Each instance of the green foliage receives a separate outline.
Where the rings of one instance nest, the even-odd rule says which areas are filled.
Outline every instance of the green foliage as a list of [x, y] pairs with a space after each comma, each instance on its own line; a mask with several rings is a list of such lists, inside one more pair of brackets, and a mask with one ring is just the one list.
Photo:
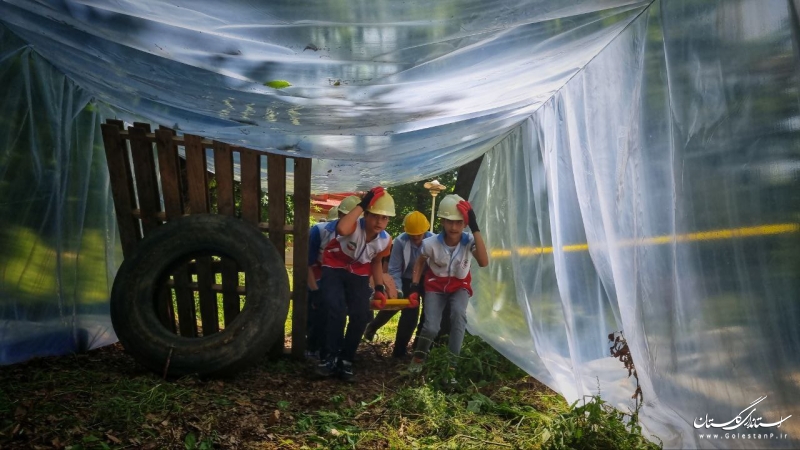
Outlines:
[[209, 450], [214, 448], [214, 443], [212, 439], [208, 438], [198, 441], [194, 433], [190, 432], [186, 436], [184, 440], [184, 446], [186, 450]]
[[[450, 353], [446, 346], [442, 345], [432, 349], [423, 367], [423, 375], [426, 380], [438, 386], [446, 386], [450, 389], [462, 390], [472, 384], [479, 388], [498, 381], [521, 378], [526, 375], [524, 371], [512, 363], [479, 337], [466, 333], [464, 339], [460, 355], [456, 357]], [[451, 379], [455, 379], [457, 384], [450, 383]]]
[[[429, 192], [423, 186], [425, 182], [431, 180], [426, 180], [392, 187], [387, 189], [395, 201], [396, 217], [387, 224], [387, 232], [392, 236], [396, 236], [404, 232], [403, 225], [403, 218], [409, 213], [416, 210], [421, 212], [430, 219], [431, 214], [432, 198]], [[437, 204], [444, 196], [453, 192], [455, 186], [457, 175], [457, 169], [452, 171], [438, 175], [436, 179], [448, 188], [437, 196]], [[434, 228], [437, 232], [438, 225], [438, 220], [434, 222]]]
[[580, 401], [573, 402], [568, 413], [562, 414], [554, 421], [545, 434], [546, 439], [542, 448], [548, 450], [573, 449], [577, 450], [588, 449], [659, 449], [661, 446], [647, 440], [642, 434], [642, 429], [638, 422], [638, 410], [629, 415], [611, 407], [598, 396], [589, 397], [588, 403], [585, 397], [581, 406], [577, 406]]

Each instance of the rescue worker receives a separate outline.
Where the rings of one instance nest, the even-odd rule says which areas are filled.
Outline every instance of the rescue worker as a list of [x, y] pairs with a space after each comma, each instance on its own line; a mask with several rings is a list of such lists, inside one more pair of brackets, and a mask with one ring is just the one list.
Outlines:
[[[376, 280], [382, 280], [382, 259], [389, 255], [391, 238], [385, 229], [390, 217], [395, 216], [395, 207], [393, 198], [379, 186], [368, 191], [357, 206], [335, 223], [335, 236], [324, 249], [322, 263], [323, 306], [327, 313], [326, 336], [322, 349], [327, 358], [317, 366], [316, 373], [324, 377], [336, 375], [346, 381], [353, 381], [352, 362], [364, 331], [371, 318], [370, 302], [373, 292], [369, 285], [369, 276]], [[386, 305], [385, 287], [380, 284], [375, 287], [374, 297], [382, 307]], [[359, 219], [363, 211], [364, 217]]]
[[[397, 294], [398, 298], [405, 298], [405, 294], [411, 294], [411, 279], [414, 265], [420, 254], [423, 239], [433, 236], [429, 231], [430, 224], [424, 214], [418, 211], [413, 211], [404, 218], [404, 232], [394, 240], [390, 257], [388, 271], [393, 279], [396, 286], [402, 286]], [[419, 316], [419, 302], [413, 302], [410, 306], [402, 310], [395, 338], [395, 343], [392, 356], [400, 358], [407, 355], [407, 347], [416, 328]], [[373, 340], [376, 332], [392, 318], [398, 311], [380, 311], [367, 327], [364, 338], [369, 341]], [[416, 292], [422, 294], [421, 289]]]
[[[486, 267], [489, 262], [488, 253], [479, 229], [474, 211], [469, 203], [458, 195], [447, 195], [440, 203], [438, 216], [442, 221], [443, 232], [423, 240], [421, 252], [412, 271], [412, 278], [410, 300], [418, 298], [417, 290], [421, 282], [424, 286], [425, 298], [425, 319], [412, 362], [409, 369], [413, 372], [420, 371], [431, 345], [439, 330], [441, 316], [446, 304], [450, 303], [450, 331], [448, 348], [453, 356], [451, 363], [454, 367], [463, 341], [466, 325], [466, 309], [472, 292], [470, 268], [473, 255], [480, 267]], [[471, 234], [464, 231], [466, 225], [471, 229]], [[422, 274], [427, 263], [428, 269]]]
[[305, 356], [310, 359], [325, 358], [320, 353], [325, 333], [325, 313], [322, 306], [320, 285], [321, 281], [322, 255], [323, 251], [335, 234], [336, 221], [351, 211], [361, 200], [358, 196], [353, 195], [347, 197], [336, 207], [331, 208], [328, 213], [328, 222], [322, 222], [314, 225], [309, 229], [308, 284], [308, 310], [306, 351]]

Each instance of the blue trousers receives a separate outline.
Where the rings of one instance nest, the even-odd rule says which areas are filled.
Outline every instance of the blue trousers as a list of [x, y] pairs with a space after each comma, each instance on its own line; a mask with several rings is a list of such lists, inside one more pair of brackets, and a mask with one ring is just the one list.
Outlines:
[[319, 289], [315, 291], [308, 290], [308, 310], [306, 350], [312, 352], [320, 351], [323, 343], [325, 334], [326, 312], [323, 307], [322, 302], [322, 292], [321, 281], [318, 283]]
[[323, 266], [322, 275], [322, 298], [323, 308], [327, 313], [327, 319], [325, 337], [322, 354], [328, 358], [338, 356], [341, 360], [352, 361], [367, 325], [372, 318], [370, 307], [370, 301], [372, 294], [372, 290], [369, 285], [369, 277], [356, 275], [351, 273], [344, 269], [334, 269]]

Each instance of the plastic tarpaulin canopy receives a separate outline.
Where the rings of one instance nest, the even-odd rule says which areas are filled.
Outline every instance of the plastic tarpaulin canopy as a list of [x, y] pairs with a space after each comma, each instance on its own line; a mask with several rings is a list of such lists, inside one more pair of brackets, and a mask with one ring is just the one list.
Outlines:
[[[740, 448], [790, 448], [800, 446], [798, 300], [800, 292], [800, 151], [798, 144], [798, 17], [792, 1], [451, 1], [435, 2], [271, 2], [266, 6], [242, 2], [0, 1], [0, 79], [8, 88], [0, 97], [4, 112], [0, 124], [0, 227], [1, 362], [95, 347], [115, 340], [107, 316], [109, 286], [121, 261], [98, 124], [107, 117], [145, 120], [247, 147], [314, 159], [313, 190], [344, 191], [422, 180], [486, 154], [472, 197], [492, 256], [489, 268], [473, 271], [476, 289], [470, 308], [470, 329], [570, 401], [598, 392], [621, 408], [628, 406], [636, 384], [619, 362], [609, 356], [608, 333], [624, 330], [644, 393], [643, 424], [669, 447]], [[753, 408], [766, 425], [794, 415], [779, 426], [720, 428], [711, 426], [748, 415], [748, 405], [767, 395]], [[735, 434], [773, 434], [769, 439], [729, 437]], [[292, 86], [275, 90], [264, 83], [287, 80]]]
[[[644, 393], [643, 422], [671, 448], [793, 448], [798, 446], [798, 333], [800, 286], [798, 159], [798, 66], [793, 23], [787, 3], [771, 2], [765, 15], [762, 2], [662, 2], [653, 6], [518, 129], [487, 154], [472, 200], [486, 222], [485, 238], [494, 248], [489, 272], [476, 271], [478, 292], [470, 320], [473, 329], [525, 369], [572, 399], [598, 392], [624, 410], [637, 386], [621, 362], [609, 357], [608, 333], [624, 330]], [[779, 427], [755, 428], [744, 425], [751, 410], [765, 425], [793, 415]], [[728, 430], [705, 426], [709, 417], [718, 425], [737, 418]], [[736, 435], [773, 434], [772, 439], [737, 439]], [[762, 396], [768, 397], [748, 410]]]

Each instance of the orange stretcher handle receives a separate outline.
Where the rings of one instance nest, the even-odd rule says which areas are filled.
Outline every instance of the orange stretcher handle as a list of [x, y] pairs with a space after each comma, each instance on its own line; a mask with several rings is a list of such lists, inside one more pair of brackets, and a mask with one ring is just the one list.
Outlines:
[[375, 307], [371, 301], [370, 305], [372, 310], [400, 310], [405, 309], [409, 307], [410, 303], [408, 299], [387, 299], [386, 306], [382, 309]]

